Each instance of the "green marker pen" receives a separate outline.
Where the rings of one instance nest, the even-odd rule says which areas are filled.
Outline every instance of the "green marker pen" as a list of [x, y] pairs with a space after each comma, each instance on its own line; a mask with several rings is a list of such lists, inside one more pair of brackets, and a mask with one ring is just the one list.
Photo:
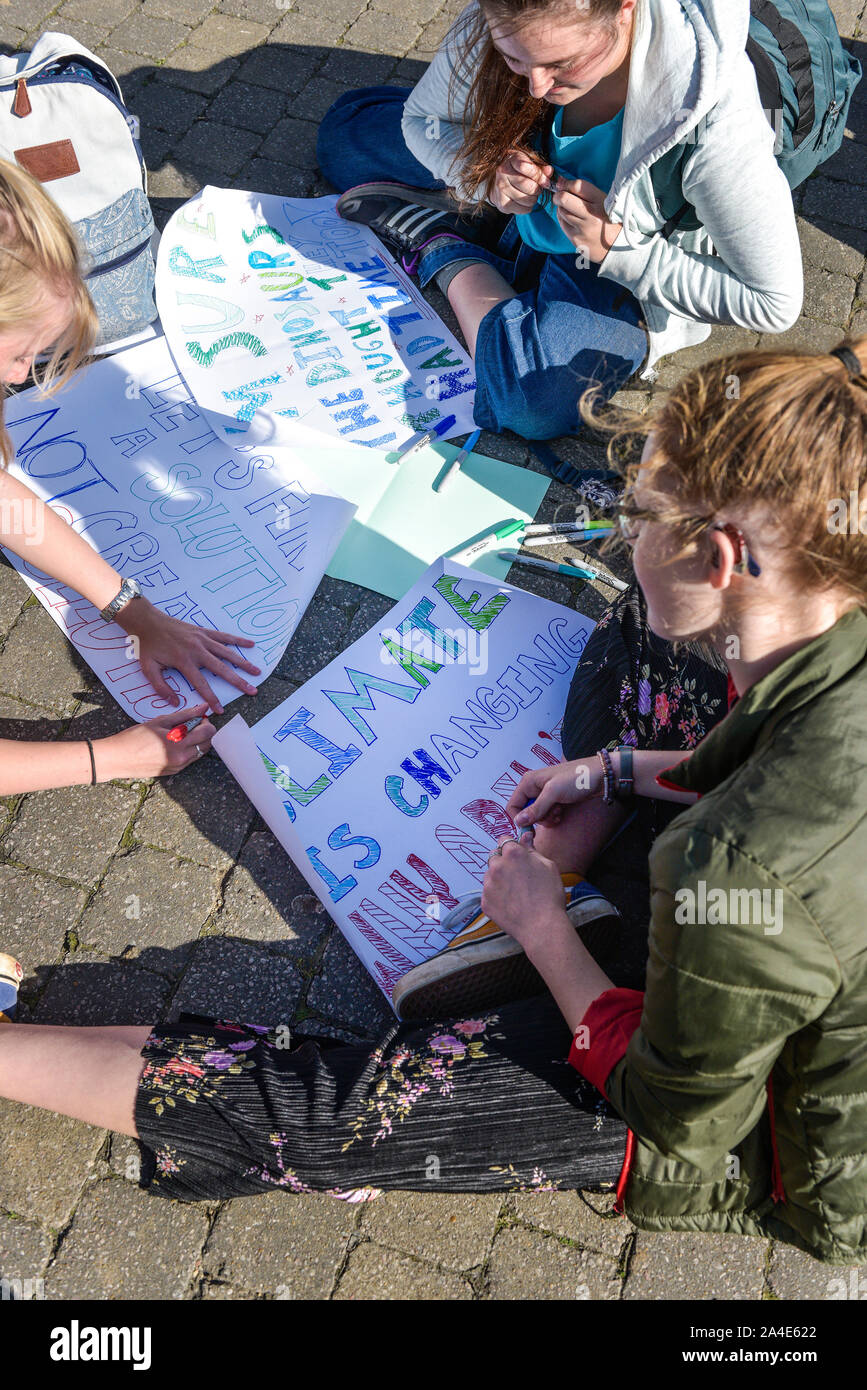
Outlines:
[[460, 563], [466, 563], [498, 542], [503, 540], [519, 531], [523, 531], [526, 524], [523, 520], [516, 520], [505, 524], [463, 550], [453, 554], [450, 558]]

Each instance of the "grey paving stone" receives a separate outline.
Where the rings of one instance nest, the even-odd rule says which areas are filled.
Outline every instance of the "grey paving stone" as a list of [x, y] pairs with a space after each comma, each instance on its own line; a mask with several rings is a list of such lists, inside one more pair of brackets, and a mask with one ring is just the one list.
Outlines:
[[0, 691], [60, 712], [72, 713], [78, 698], [89, 690], [94, 678], [60, 630], [41, 607], [30, 605], [22, 613], [8, 637], [0, 657]]
[[153, 786], [135, 822], [133, 833], [135, 840], [170, 851], [179, 857], [215, 867], [227, 867], [234, 859], [252, 821], [254, 811], [244, 792], [215, 753], [211, 753], [174, 776], [162, 779]]
[[[151, 1025], [165, 1016], [171, 986], [167, 979], [146, 969], [99, 960], [95, 955], [82, 950], [70, 954], [59, 969], [55, 970], [33, 1015], [33, 1021], [42, 1024], [87, 1027], [118, 1025]], [[159, 964], [164, 962], [165, 952], [156, 952]], [[148, 956], [145, 951], [142, 958], [147, 963]]]
[[762, 1297], [763, 1273], [767, 1241], [735, 1235], [707, 1235], [688, 1233], [650, 1233], [638, 1231], [622, 1297], [627, 1300], [753, 1300]]
[[3, 7], [2, 19], [4, 32], [14, 26], [26, 32], [32, 31], [36, 26], [40, 25], [56, 6], [56, 0], [10, 0], [9, 4]]
[[301, 685], [308, 680], [337, 656], [346, 646], [346, 635], [352, 618], [344, 606], [334, 601], [328, 591], [323, 592], [320, 586], [276, 668], [277, 675]]
[[[160, 69], [160, 79], [206, 94], [216, 93], [239, 67], [239, 60], [235, 58], [218, 58], [210, 51], [187, 45], [173, 56], [171, 63]], [[151, 188], [151, 196], [163, 196], [155, 193]]]
[[321, 970], [311, 986], [307, 998], [307, 1004], [328, 1019], [350, 1026], [370, 1037], [376, 1037], [394, 1025], [394, 1016], [383, 995], [336, 927], [325, 953]]
[[306, 83], [298, 95], [293, 98], [288, 107], [288, 115], [304, 120], [319, 122], [334, 102], [346, 89], [343, 84], [323, 77], [315, 77]]
[[867, 1300], [867, 1271], [864, 1266], [831, 1266], [791, 1246], [775, 1241], [772, 1246], [768, 1272], [768, 1282], [773, 1293], [779, 1300]]
[[352, 1253], [334, 1296], [335, 1300], [387, 1300], [442, 1301], [471, 1300], [473, 1296], [471, 1286], [455, 1274], [439, 1272], [429, 1266], [368, 1243], [358, 1246]]
[[773, 351], [792, 349], [807, 352], [816, 352], [830, 349], [838, 344], [845, 334], [839, 326], [813, 319], [802, 317], [793, 328], [782, 334], [768, 334], [761, 337], [758, 345], [761, 349]]
[[313, 893], [299, 871], [269, 830], [252, 833], [224, 890], [224, 904], [216, 919], [214, 933], [268, 944], [289, 955], [312, 955], [331, 922], [325, 907]]
[[201, 163], [209, 167], [220, 167], [224, 174], [235, 174], [250, 159], [261, 143], [261, 135], [255, 132], [213, 122], [209, 120], [199, 120], [175, 146], [175, 158], [183, 165], [196, 166]]
[[822, 177], [840, 180], [849, 185], [867, 185], [867, 147], [853, 138], [845, 138], [839, 151], [822, 165]]
[[257, 192], [278, 194], [284, 197], [305, 198], [313, 195], [313, 179], [311, 174], [307, 171], [291, 167], [266, 158], [257, 157], [241, 169], [233, 181], [233, 186]]
[[550, 1192], [540, 1191], [516, 1194], [513, 1199], [515, 1213], [521, 1222], [571, 1240], [581, 1247], [618, 1260], [629, 1235], [634, 1229], [628, 1219], [600, 1215], [596, 1213], [611, 1213], [615, 1197], [610, 1194], [588, 1194], [586, 1200], [577, 1192]]
[[867, 211], [863, 190], [855, 185], [851, 187], [836, 180], [820, 176], [810, 179], [807, 184], [802, 209], [803, 215], [809, 218], [815, 215], [855, 228], [863, 228], [867, 219]]
[[805, 268], [805, 303], [812, 318], [842, 328], [848, 323], [855, 293], [855, 281], [847, 275], [841, 275], [807, 264]]
[[850, 330], [850, 336], [856, 338], [860, 336], [867, 335], [867, 309], [861, 308], [854, 314]]
[[400, 19], [410, 19], [418, 25], [425, 25], [435, 18], [442, 7], [441, 0], [373, 0], [368, 9], [373, 12], [383, 11]]
[[396, 60], [393, 56], [363, 53], [350, 49], [335, 49], [328, 57], [321, 69], [321, 76], [344, 83], [351, 87], [384, 83], [393, 71]]
[[389, 597], [365, 590], [364, 596], [354, 614], [345, 636], [346, 646], [350, 645], [370, 630], [373, 626], [381, 621], [394, 605]]
[[305, 47], [295, 50], [283, 44], [271, 44], [254, 50], [244, 61], [238, 74], [240, 80], [273, 88], [281, 92], [297, 92], [305, 85], [326, 55], [328, 50]]
[[805, 261], [829, 271], [858, 278], [864, 270], [864, 259], [867, 254], [867, 230], [859, 233], [858, 229], [848, 228], [818, 219], [808, 221], [799, 217], [798, 223], [802, 249]]
[[129, 16], [110, 33], [111, 44], [124, 51], [140, 54], [151, 59], [165, 60], [188, 38], [191, 32], [189, 26], [172, 19], [161, 19], [136, 13]]
[[319, 1194], [300, 1195], [287, 1191], [257, 1197], [255, 1201], [236, 1200], [221, 1209], [204, 1251], [203, 1270], [208, 1277], [252, 1290], [269, 1291], [280, 1300], [328, 1299], [357, 1219], [357, 1207], [348, 1202]]
[[[226, 85], [211, 104], [208, 111], [208, 121], [214, 121], [233, 126], [237, 126], [264, 134], [270, 132], [280, 117], [283, 105], [282, 97], [270, 89], [257, 85], [235, 80]], [[281, 158], [278, 151], [273, 157], [277, 159]]]
[[198, 193], [206, 184], [211, 183], [217, 186], [224, 181], [216, 171], [209, 173], [205, 167], [200, 165], [194, 170], [179, 167], [175, 160], [169, 160], [158, 169], [150, 172], [149, 179], [149, 189], [151, 198], [176, 199], [178, 205]]
[[337, 43], [348, 25], [347, 21], [320, 9], [314, 13], [291, 10], [272, 32], [271, 41], [280, 44], [288, 44], [297, 49], [328, 50]]
[[487, 1298], [500, 1300], [593, 1301], [616, 1301], [621, 1295], [621, 1284], [614, 1261], [593, 1253], [562, 1244], [554, 1237], [516, 1227], [503, 1230], [497, 1235], [488, 1267]]
[[358, 18], [345, 33], [342, 41], [348, 47], [403, 57], [414, 45], [421, 32], [421, 27], [407, 15], [396, 24], [393, 15], [368, 10]]
[[210, 14], [190, 35], [190, 44], [221, 57], [240, 57], [267, 39], [270, 26], [224, 14]]
[[30, 1287], [21, 1287], [20, 1297], [38, 1298], [42, 1292], [42, 1274], [52, 1249], [52, 1243], [46, 1232], [39, 1226], [22, 1219], [4, 1214], [0, 1216], [0, 1279], [10, 1281], [21, 1281]]
[[295, 7], [292, 0], [221, 0], [216, 7], [220, 13], [264, 24], [268, 29], [272, 28], [287, 11]]
[[715, 327], [707, 341], [663, 359], [658, 371], [658, 385], [664, 388], [675, 385], [687, 371], [727, 354], [748, 351], [756, 346], [758, 334], [751, 330], [732, 325]]
[[4, 20], [0, 34], [0, 51], [6, 56], [30, 48], [25, 30], [8, 23]]
[[140, 12], [145, 20], [153, 17], [173, 20], [192, 27], [198, 24], [213, 8], [213, 0], [144, 0]]
[[48, 1299], [127, 1300], [152, 1297], [155, 1286], [164, 1298], [182, 1298], [197, 1269], [197, 1263], [208, 1225], [206, 1214], [194, 1206], [155, 1199], [135, 1187], [110, 1179], [94, 1183], [86, 1192], [58, 1254], [44, 1281]]
[[301, 988], [301, 979], [285, 954], [272, 952], [262, 947], [232, 938], [212, 937], [200, 941], [196, 946], [192, 962], [172, 1002], [172, 1017], [187, 1011], [225, 1021], [250, 1022], [270, 1027], [291, 1023]]
[[109, 955], [121, 955], [126, 959], [138, 958], [146, 948], [151, 969], [156, 963], [155, 950], [169, 950], [175, 969], [217, 905], [220, 879], [216, 871], [188, 862], [182, 862], [161, 851], [141, 848], [115, 858], [80, 923], [77, 933], [83, 948]]
[[15, 824], [4, 841], [4, 849], [14, 861], [86, 884], [93, 883], [101, 877], [129, 822], [137, 803], [137, 794], [130, 788], [115, 784], [102, 784], [33, 793], [24, 800]]
[[17, 700], [0, 695], [0, 738], [28, 739], [46, 741], [55, 739], [65, 720], [37, 705], [26, 704]]
[[361, 1230], [375, 1243], [456, 1271], [467, 1271], [482, 1264], [490, 1249], [502, 1200], [500, 1195], [445, 1194], [417, 1192], [387, 1192], [362, 1207]]
[[[329, 0], [327, 11], [328, 20], [335, 25], [342, 24], [344, 28], [354, 22], [367, 9], [366, 0]], [[300, 16], [305, 16], [315, 18], [321, 15], [324, 8], [319, 0], [298, 0], [291, 8]]]
[[30, 871], [3, 864], [0, 868], [0, 951], [11, 953], [20, 961], [25, 972], [23, 993], [27, 993], [30, 980], [36, 970], [55, 963], [60, 959], [67, 931], [77, 923], [87, 897], [85, 890], [71, 887]]
[[217, 718], [216, 723], [220, 725], [234, 717], [235, 713], [239, 714], [245, 721], [251, 727], [290, 696], [297, 688], [294, 682], [281, 679], [273, 675], [259, 685], [256, 696], [242, 696], [232, 704], [224, 718]]
[[170, 151], [175, 139], [166, 132], [158, 131], [143, 124], [139, 139], [146, 168], [149, 170], [158, 168], [163, 162]]
[[315, 163], [317, 127], [313, 122], [286, 117], [278, 122], [269, 135], [264, 153], [268, 158], [308, 171]]
[[1, 1100], [0, 1105], [0, 1207], [19, 1216], [28, 1218], [56, 1231], [64, 1228], [75, 1205], [97, 1153], [104, 1143], [106, 1132], [48, 1111]]
[[841, 36], [850, 37], [858, 32], [859, 21], [864, 9], [863, 0], [831, 0], [830, 7], [834, 15]]
[[147, 84], [135, 98], [135, 114], [139, 117], [143, 129], [151, 126], [175, 136], [181, 136], [201, 114], [207, 104], [203, 96], [168, 84], [164, 81], [154, 80]]

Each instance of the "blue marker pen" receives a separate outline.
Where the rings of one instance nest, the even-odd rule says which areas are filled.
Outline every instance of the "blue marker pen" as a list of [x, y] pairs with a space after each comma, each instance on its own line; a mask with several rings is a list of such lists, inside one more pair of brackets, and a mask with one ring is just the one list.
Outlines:
[[406, 445], [396, 452], [401, 460], [408, 457], [436, 439], [441, 437], [453, 430], [456, 424], [456, 417], [452, 415], [438, 422], [431, 430], [417, 436]]

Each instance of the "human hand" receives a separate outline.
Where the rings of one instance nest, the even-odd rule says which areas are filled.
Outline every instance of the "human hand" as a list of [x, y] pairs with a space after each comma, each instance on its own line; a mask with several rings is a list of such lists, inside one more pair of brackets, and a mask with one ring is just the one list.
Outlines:
[[148, 722], [134, 725], [116, 734], [94, 741], [94, 760], [99, 781], [133, 777], [147, 778], [171, 774], [180, 771], [208, 751], [216, 729], [206, 718], [178, 742], [168, 741], [167, 735], [172, 728], [186, 721], [206, 714], [208, 707], [205, 703], [162, 715]]
[[541, 823], [553, 827], [560, 823], [568, 807], [577, 802], [600, 794], [602, 783], [601, 768], [596, 758], [561, 763], [532, 770], [524, 774], [514, 790], [506, 809], [519, 828]]
[[523, 214], [532, 211], [542, 191], [551, 187], [554, 171], [550, 165], [540, 166], [520, 151], [512, 151], [497, 171], [491, 200], [500, 211], [506, 214]]
[[143, 597], [136, 597], [122, 610], [115, 621], [139, 640], [139, 661], [143, 672], [157, 693], [176, 706], [182, 700], [162, 676], [163, 669], [172, 668], [181, 673], [215, 713], [223, 713], [223, 707], [202, 673], [203, 669], [221, 676], [230, 684], [247, 694], [256, 694], [256, 688], [240, 676], [239, 670], [257, 676], [261, 670], [231, 650], [230, 646], [253, 647], [256, 643], [250, 639], [202, 628], [167, 615]]
[[552, 201], [557, 211], [558, 222], [566, 235], [576, 248], [584, 251], [592, 264], [599, 264], [605, 259], [621, 230], [622, 224], [611, 221], [607, 216], [604, 206], [605, 193], [587, 180], [568, 180], [560, 176], [555, 183]]
[[482, 894], [482, 909], [497, 925], [521, 945], [528, 957], [532, 958], [535, 948], [565, 924], [571, 930], [565, 907], [564, 890], [560, 873], [556, 865], [525, 842], [505, 838], [489, 859]]

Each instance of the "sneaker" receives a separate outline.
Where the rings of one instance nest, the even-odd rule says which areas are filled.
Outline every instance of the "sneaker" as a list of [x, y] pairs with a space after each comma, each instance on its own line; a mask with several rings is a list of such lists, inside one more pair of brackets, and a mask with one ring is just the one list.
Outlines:
[[365, 224], [402, 258], [403, 267], [410, 275], [416, 271], [421, 253], [433, 240], [442, 237], [462, 241], [494, 250], [509, 218], [487, 204], [481, 215], [470, 219], [459, 216], [444, 191], [417, 189], [397, 183], [376, 182], [360, 185], [346, 191], [337, 201], [336, 207], [341, 218]]
[[17, 1010], [19, 985], [23, 977], [23, 969], [19, 962], [9, 955], [0, 953], [0, 1023], [8, 1023], [13, 1021]]
[[[455, 926], [458, 932], [446, 948], [435, 956], [404, 973], [392, 991], [392, 1005], [400, 1021], [427, 1021], [460, 1015], [544, 992], [548, 988], [517, 942], [480, 911], [481, 893], [459, 903], [440, 926], [444, 932]], [[575, 874], [562, 875], [569, 917], [577, 928], [600, 918], [620, 918], [617, 909], [583, 878]]]

